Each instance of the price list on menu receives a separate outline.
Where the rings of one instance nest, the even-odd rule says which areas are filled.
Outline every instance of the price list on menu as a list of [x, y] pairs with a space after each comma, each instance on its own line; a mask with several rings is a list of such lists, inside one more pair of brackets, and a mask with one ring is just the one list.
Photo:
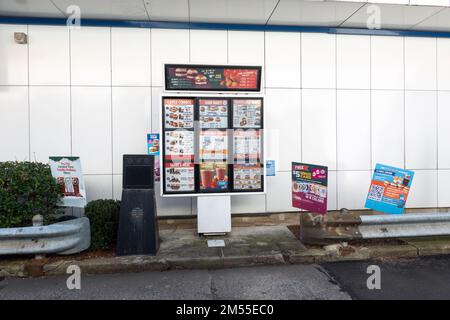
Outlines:
[[233, 190], [238, 191], [255, 191], [262, 190], [262, 178], [263, 172], [261, 154], [262, 150], [261, 135], [262, 124], [263, 120], [262, 115], [262, 99], [232, 99], [233, 115], [233, 168]]
[[263, 170], [262, 147], [263, 111], [262, 98], [191, 97], [187, 98], [171, 97], [163, 97], [162, 122], [164, 147], [162, 147], [164, 163], [163, 179], [164, 183], [164, 194], [202, 193], [245, 192], [251, 191], [255, 192], [263, 191]]
[[195, 99], [189, 98], [165, 98], [163, 101], [163, 130], [164, 148], [164, 190], [168, 193], [183, 193], [195, 191], [195, 170], [194, 157], [195, 153], [194, 128], [194, 113]]

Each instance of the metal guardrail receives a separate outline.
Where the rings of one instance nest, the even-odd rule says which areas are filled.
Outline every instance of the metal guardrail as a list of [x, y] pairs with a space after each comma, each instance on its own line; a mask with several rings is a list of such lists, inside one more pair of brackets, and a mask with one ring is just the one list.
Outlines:
[[397, 215], [380, 214], [374, 215], [360, 215], [356, 213], [341, 213], [331, 213], [325, 216], [321, 216], [310, 213], [305, 213], [301, 214], [300, 223], [300, 238], [304, 243], [319, 244], [327, 244], [331, 242], [370, 239], [402, 238], [407, 237], [441, 236], [450, 235], [450, 213], [413, 213]]
[[18, 228], [0, 228], [0, 255], [39, 254], [44, 254], [55, 253], [67, 255], [77, 253], [87, 249], [90, 245], [90, 223], [87, 217], [74, 219], [45, 226], [38, 226]]

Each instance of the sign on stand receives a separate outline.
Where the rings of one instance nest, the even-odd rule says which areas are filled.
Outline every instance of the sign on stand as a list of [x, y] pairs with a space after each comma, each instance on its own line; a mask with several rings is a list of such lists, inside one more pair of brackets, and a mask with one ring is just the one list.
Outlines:
[[80, 159], [79, 157], [72, 157], [54, 156], [49, 158], [49, 163], [52, 175], [58, 183], [64, 195], [61, 206], [72, 207], [77, 207], [84, 208], [87, 202], [86, 197], [86, 193]]
[[365, 206], [366, 208], [375, 210], [386, 213], [399, 214], [403, 213], [414, 175], [413, 171], [403, 169], [380, 164], [376, 164], [371, 184], [366, 201]]
[[292, 206], [301, 209], [315, 213], [326, 214], [327, 212], [327, 193], [328, 167], [304, 163], [292, 162]]

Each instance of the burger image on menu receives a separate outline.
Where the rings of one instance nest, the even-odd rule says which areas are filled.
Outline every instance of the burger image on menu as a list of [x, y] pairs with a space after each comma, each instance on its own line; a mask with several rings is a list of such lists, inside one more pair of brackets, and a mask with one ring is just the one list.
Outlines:
[[195, 85], [205, 85], [207, 84], [207, 80], [206, 76], [205, 76], [201, 74], [200, 74], [196, 76], [195, 77]]
[[193, 79], [198, 75], [198, 71], [195, 69], [188, 69], [186, 73], [186, 77], [189, 79]]

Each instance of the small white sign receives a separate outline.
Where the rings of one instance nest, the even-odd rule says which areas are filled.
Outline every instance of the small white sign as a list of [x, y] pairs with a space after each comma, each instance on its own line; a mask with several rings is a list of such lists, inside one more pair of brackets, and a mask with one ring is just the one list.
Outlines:
[[225, 247], [225, 243], [224, 240], [207, 240], [208, 247]]

